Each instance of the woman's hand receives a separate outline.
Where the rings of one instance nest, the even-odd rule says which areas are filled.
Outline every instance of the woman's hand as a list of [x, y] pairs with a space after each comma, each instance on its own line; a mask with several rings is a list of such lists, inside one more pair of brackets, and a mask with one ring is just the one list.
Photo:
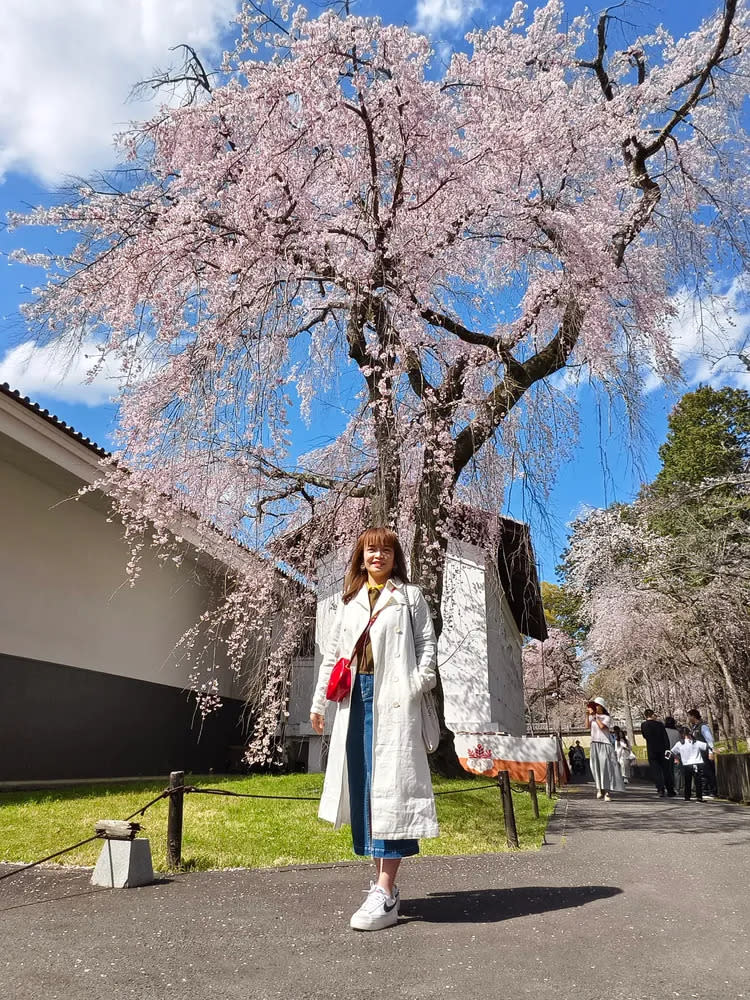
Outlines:
[[310, 722], [313, 729], [318, 735], [322, 735], [324, 730], [324, 715], [317, 713], [310, 713]]

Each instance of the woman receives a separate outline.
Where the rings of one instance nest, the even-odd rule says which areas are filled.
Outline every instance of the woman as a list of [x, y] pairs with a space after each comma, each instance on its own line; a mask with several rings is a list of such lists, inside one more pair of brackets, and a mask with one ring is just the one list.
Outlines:
[[[673, 777], [673, 784], [676, 795], [681, 795], [684, 790], [684, 783], [681, 764], [676, 754], [672, 759]], [[669, 715], [664, 718], [664, 724], [667, 734], [669, 742], [670, 747], [680, 740], [679, 730], [673, 717]]]
[[375, 859], [376, 876], [361, 907], [353, 915], [349, 925], [356, 930], [378, 930], [397, 923], [399, 895], [395, 880], [402, 858], [419, 853], [418, 838], [439, 836], [430, 772], [421, 734], [421, 697], [436, 684], [436, 641], [429, 609], [419, 588], [408, 583], [404, 554], [396, 534], [386, 528], [373, 528], [364, 532], [357, 541], [346, 573], [343, 596], [321, 666], [311, 709], [311, 724], [316, 733], [323, 733], [327, 683], [334, 665], [340, 657], [351, 657], [352, 688], [349, 696], [337, 704], [319, 816], [339, 826], [351, 822], [354, 853]]
[[694, 708], [688, 712], [688, 722], [694, 741], [703, 743], [707, 746], [703, 754], [703, 767], [702, 778], [704, 786], [704, 797], [713, 799], [717, 790], [715, 762], [715, 743], [711, 727], [703, 721], [699, 710]]
[[619, 726], [615, 726], [612, 731], [614, 738], [614, 744], [617, 761], [620, 769], [624, 784], [628, 784], [630, 778], [632, 753], [630, 745], [626, 735]]
[[600, 696], [587, 703], [587, 715], [591, 733], [590, 764], [596, 787], [596, 798], [611, 802], [611, 792], [626, 790], [617, 760], [614, 746], [610, 736], [611, 718], [607, 713], [606, 704]]
[[704, 801], [703, 790], [705, 771], [704, 755], [709, 751], [707, 743], [696, 739], [689, 728], [684, 726], [679, 729], [680, 740], [671, 747], [671, 753], [680, 761], [684, 785], [684, 801], [690, 801], [693, 779], [695, 783], [696, 800], [700, 802]]

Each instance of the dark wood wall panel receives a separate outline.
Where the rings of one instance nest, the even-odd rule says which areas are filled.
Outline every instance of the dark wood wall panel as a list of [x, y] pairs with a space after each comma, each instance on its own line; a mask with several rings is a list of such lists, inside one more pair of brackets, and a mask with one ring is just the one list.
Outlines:
[[62, 665], [0, 654], [0, 781], [23, 781], [169, 774], [170, 770], [184, 769], [194, 772], [225, 771], [238, 754], [228, 749], [243, 742], [241, 723], [243, 702], [226, 698], [222, 709], [202, 722], [195, 710], [195, 700], [185, 692], [170, 686]]

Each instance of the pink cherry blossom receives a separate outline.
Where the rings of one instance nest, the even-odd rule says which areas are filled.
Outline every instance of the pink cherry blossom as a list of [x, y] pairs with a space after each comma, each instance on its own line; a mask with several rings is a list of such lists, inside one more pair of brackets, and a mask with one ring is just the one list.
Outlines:
[[[518, 469], [549, 483], [559, 439], [576, 423], [550, 377], [569, 364], [634, 392], [647, 365], [668, 376], [678, 371], [668, 336], [671, 293], [688, 282], [707, 294], [745, 254], [740, 219], [748, 204], [741, 111], [747, 81], [748, 12], [734, 0], [685, 38], [674, 41], [660, 30], [623, 46], [609, 13], [567, 21], [562, 2], [551, 0], [529, 18], [519, 2], [505, 24], [474, 32], [439, 77], [429, 41], [409, 28], [327, 11], [312, 19], [302, 7], [245, 5], [236, 49], [225, 58], [226, 80], [210, 91], [198, 79], [196, 100], [135, 125], [119, 141], [133, 182], [82, 185], [77, 200], [11, 220], [81, 234], [70, 254], [47, 259], [49, 278], [26, 310], [28, 318], [72, 345], [89, 336], [120, 361], [127, 383], [120, 401], [119, 450], [105, 477], [133, 547], [132, 574], [144, 544], [170, 547], [186, 519], [208, 547], [226, 536], [259, 554], [240, 567], [204, 628], [220, 637], [239, 672], [258, 661], [254, 756], [273, 755], [286, 693], [290, 652], [309, 623], [309, 600], [290, 601], [268, 553], [295, 539], [283, 561], [310, 580], [323, 547], [347, 542], [367, 519], [393, 523], [410, 536], [412, 571], [439, 612], [444, 556], [457, 502], [496, 514]], [[292, 437], [299, 420], [321, 423], [335, 394], [345, 413], [326, 443], [301, 456]], [[271, 610], [287, 607], [296, 627], [263, 631]], [[203, 706], [215, 705], [215, 687], [195, 674]]]

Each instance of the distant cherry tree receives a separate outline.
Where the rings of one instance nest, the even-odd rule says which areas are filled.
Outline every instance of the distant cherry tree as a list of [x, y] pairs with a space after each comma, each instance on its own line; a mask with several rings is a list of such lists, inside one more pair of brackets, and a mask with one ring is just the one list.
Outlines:
[[685, 715], [690, 706], [706, 705], [727, 734], [750, 736], [750, 670], [747, 652], [750, 642], [750, 549], [747, 524], [750, 517], [750, 474], [674, 485], [668, 494], [663, 488], [645, 489], [634, 503], [586, 513], [574, 523], [565, 561], [566, 585], [578, 596], [587, 631], [584, 649], [595, 668], [599, 684], [643, 707]]
[[568, 634], [560, 629], [551, 627], [545, 641], [531, 640], [522, 648], [522, 658], [525, 701], [531, 725], [543, 725], [552, 731], [580, 724], [585, 715], [583, 700], [581, 665], [574, 642]]
[[[249, 644], [267, 651], [257, 695], [254, 758], [274, 757], [291, 653], [311, 615], [309, 592], [281, 594], [274, 582], [274, 558], [309, 580], [322, 552], [345, 545], [364, 522], [392, 523], [408, 538], [412, 575], [424, 588], [439, 630], [444, 558], [457, 502], [497, 514], [508, 481], [520, 474], [547, 485], [575, 421], [574, 403], [550, 376], [572, 365], [633, 400], [645, 371], [678, 372], [668, 333], [673, 293], [686, 285], [708, 299], [746, 257], [742, 220], [748, 204], [742, 107], [748, 75], [748, 12], [739, 0], [730, 0], [694, 32], [675, 40], [660, 28], [623, 46], [617, 8], [568, 20], [561, 0], [551, 0], [529, 18], [520, 2], [504, 24], [472, 32], [442, 74], [433, 65], [430, 41], [410, 29], [327, 11], [311, 19], [303, 7], [244, 5], [238, 43], [217, 80], [191, 55], [184, 75], [191, 102], [164, 110], [119, 138], [130, 169], [101, 183], [83, 183], [76, 199], [14, 220], [81, 234], [69, 254], [18, 257], [47, 267], [49, 279], [26, 311], [30, 321], [72, 350], [94, 337], [103, 358], [118, 357], [126, 383], [120, 398], [119, 449], [105, 479], [135, 545], [175, 546], [173, 525], [186, 515], [262, 555], [239, 570], [204, 626], [226, 643], [237, 669]], [[317, 432], [321, 445], [302, 454], [294, 438], [301, 419]], [[293, 608], [288, 627], [271, 636], [269, 609]], [[215, 702], [215, 682], [195, 676], [206, 706]], [[498, 551], [491, 529], [481, 542]]]

